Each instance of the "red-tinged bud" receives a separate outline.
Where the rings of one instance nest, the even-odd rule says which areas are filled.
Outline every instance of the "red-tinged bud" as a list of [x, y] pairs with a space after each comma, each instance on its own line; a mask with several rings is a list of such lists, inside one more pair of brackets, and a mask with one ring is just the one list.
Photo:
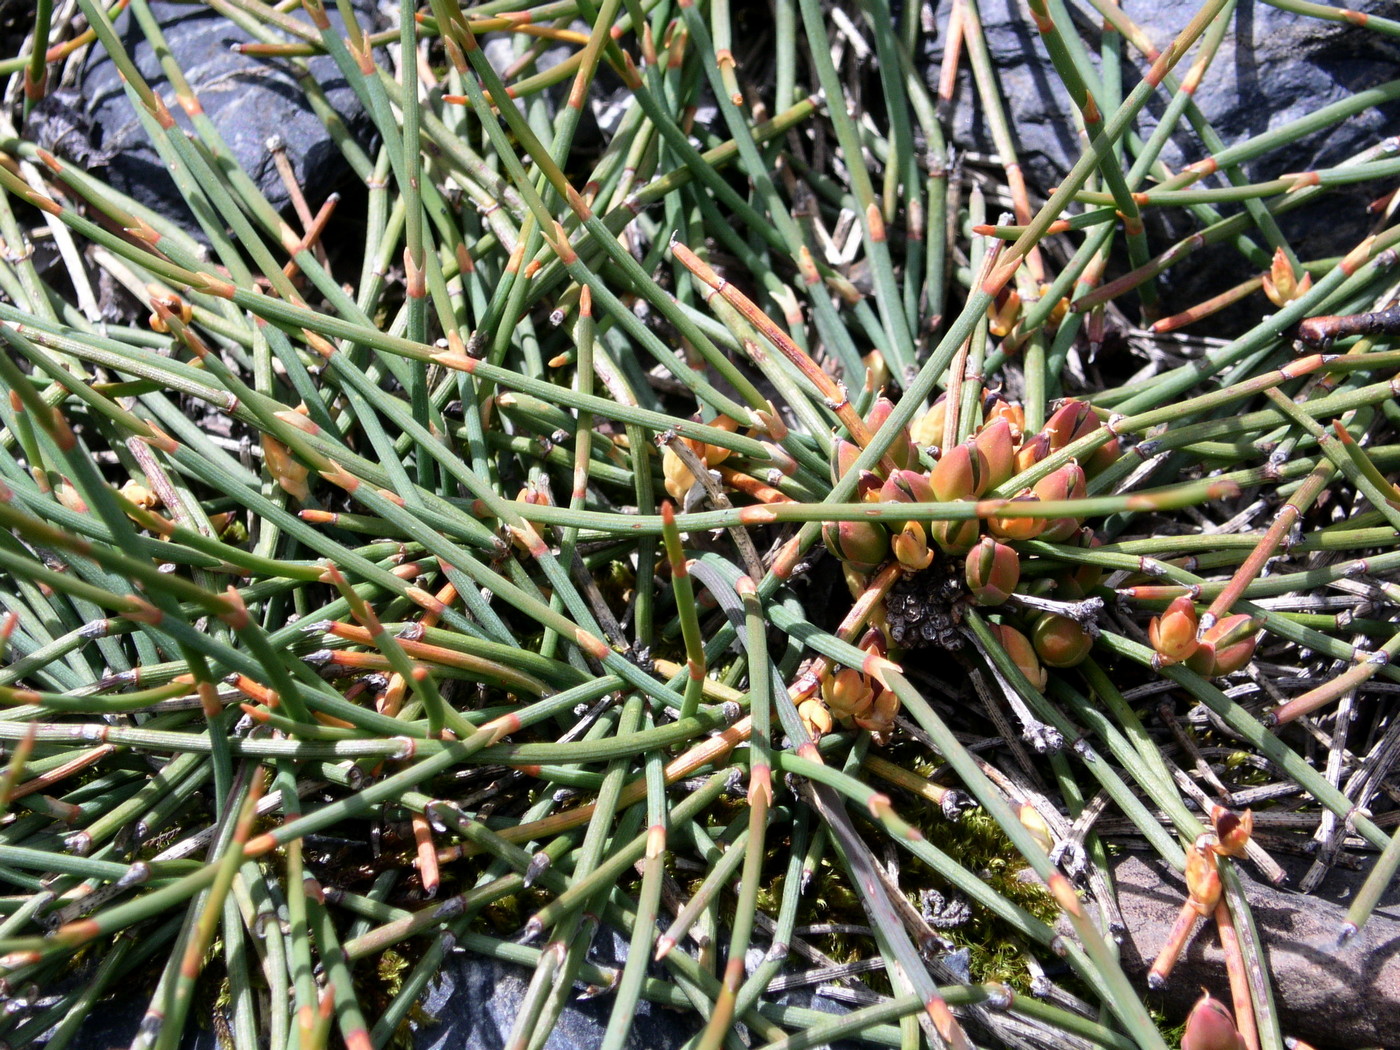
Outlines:
[[929, 479], [936, 501], [943, 502], [976, 498], [986, 491], [990, 468], [986, 455], [972, 442], [966, 442], [946, 451], [930, 473]]
[[[888, 454], [898, 467], [905, 469], [917, 466], [918, 456], [907, 427], [902, 429], [888, 448]], [[895, 408], [894, 403], [882, 395], [874, 403], [865, 420], [872, 433], [880, 428]]]
[[857, 643], [857, 647], [869, 654], [883, 658], [888, 657], [889, 650], [884, 636], [880, 630], [872, 627], [866, 630]]
[[880, 492], [880, 501], [887, 503], [925, 503], [938, 501], [928, 475], [912, 470], [901, 469], [893, 473], [884, 483]]
[[[1029, 517], [993, 516], [987, 519], [988, 530], [997, 538], [1009, 541], [1022, 541], [1037, 537], [1045, 527], [1045, 519]], [[1014, 504], [1020, 503], [1039, 502], [1039, 498], [1028, 488], [1009, 501]]]
[[1094, 477], [1115, 463], [1122, 456], [1122, 446], [1119, 438], [1115, 435], [1107, 442], [1094, 451], [1085, 462], [1085, 472], [1088, 477]]
[[837, 439], [832, 462], [832, 476], [831, 480], [835, 483], [845, 477], [853, 467], [862, 450], [857, 445], [844, 439]]
[[1203, 997], [1196, 1003], [1187, 1019], [1181, 1042], [1181, 1050], [1243, 1050], [1245, 1044], [1235, 1024], [1230, 1010], [1221, 1002], [1213, 998], [1203, 988]]
[[1047, 673], [1037, 658], [1033, 645], [1021, 631], [1006, 625], [994, 624], [991, 629], [1003, 649], [1034, 687], [1039, 690], [1043, 690], [1047, 680]]
[[988, 467], [985, 489], [993, 489], [1010, 479], [1015, 472], [1016, 447], [1011, 423], [1002, 417], [981, 428], [972, 441], [985, 457]]
[[916, 420], [911, 427], [911, 437], [919, 447], [942, 446], [947, 407], [947, 399], [945, 393], [937, 399], [931, 408]]
[[1041, 499], [1047, 501], [1083, 498], [1087, 492], [1085, 475], [1081, 467], [1076, 462], [1072, 461], [1039, 480], [1033, 487], [1033, 492]]
[[965, 566], [965, 579], [974, 601], [978, 605], [988, 606], [999, 605], [1013, 593], [1020, 578], [1020, 558], [1013, 549], [988, 536], [982, 538], [967, 555]]
[[881, 498], [881, 491], [884, 481], [878, 473], [866, 470], [861, 470], [859, 475], [856, 490], [856, 502], [878, 503]]
[[1253, 822], [1252, 810], [1245, 810], [1243, 814], [1238, 814], [1224, 806], [1213, 805], [1210, 814], [1212, 826], [1217, 842], [1213, 848], [1218, 855], [1242, 858], [1246, 856], [1248, 842], [1252, 838]]
[[862, 674], [854, 668], [846, 668], [828, 676], [822, 680], [822, 695], [832, 715], [843, 722], [865, 714], [870, 708], [874, 700], [873, 690]]
[[901, 566], [909, 571], [916, 572], [926, 569], [932, 564], [934, 555], [929, 547], [928, 540], [924, 527], [918, 522], [911, 521], [905, 523], [902, 529], [893, 535], [891, 542], [892, 551]]
[[1162, 615], [1151, 620], [1147, 632], [1150, 643], [1164, 664], [1173, 664], [1187, 660], [1196, 652], [1199, 646], [1197, 639], [1198, 617], [1190, 596], [1182, 595], [1174, 600]]
[[823, 539], [829, 551], [852, 568], [860, 572], [871, 572], [890, 556], [890, 540], [888, 530], [880, 523], [863, 521], [825, 522], [822, 531]]
[[971, 550], [978, 540], [979, 530], [979, 522], [975, 519], [966, 519], [954, 520], [941, 519], [930, 522], [929, 535], [943, 552], [950, 555], [961, 555]]
[[1196, 651], [1186, 662], [1191, 669], [1207, 677], [1221, 677], [1243, 669], [1251, 660], [1258, 641], [1258, 623], [1246, 614], [1233, 614], [1222, 619], [1205, 632]]
[[1051, 451], [1057, 451], [1081, 437], [1085, 436], [1102, 425], [1088, 403], [1074, 399], [1068, 399], [1061, 404], [1045, 423], [1041, 432], [1049, 437]]
[[1017, 451], [1015, 465], [1017, 474], [1024, 471], [1047, 457], [1050, 452], [1050, 440], [1047, 434], [1041, 432], [1025, 440]]
[[1200, 916], [1209, 917], [1221, 898], [1222, 886], [1216, 854], [1209, 847], [1209, 836], [1200, 836], [1186, 851], [1184, 875], [1188, 891], [1188, 903]]
[[[1032, 491], [1043, 501], [1085, 498], [1087, 491], [1084, 470], [1072, 461], [1036, 483]], [[1080, 520], [1072, 517], [1049, 520], [1040, 534], [1040, 538], [1049, 542], [1062, 542], [1075, 534], [1080, 526]]]
[[1031, 637], [1034, 648], [1041, 661], [1049, 667], [1066, 668], [1075, 666], [1083, 661], [1092, 649], [1093, 639], [1082, 625], [1070, 618], [1052, 613], [1045, 613], [1037, 619], [1032, 629]]
[[[1089, 563], [1082, 563], [1073, 570], [1071, 575], [1082, 595], [1086, 595], [1101, 583], [1104, 573], [1104, 567]], [[1103, 541], [1088, 528], [1081, 528], [1078, 538], [1078, 545], [1087, 549], [1094, 549], [1103, 545]]]

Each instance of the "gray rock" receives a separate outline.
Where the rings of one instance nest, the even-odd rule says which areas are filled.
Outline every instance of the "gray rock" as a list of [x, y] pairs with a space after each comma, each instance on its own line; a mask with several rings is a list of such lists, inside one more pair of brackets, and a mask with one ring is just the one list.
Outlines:
[[[1247, 895], [1266, 955], [1283, 1032], [1329, 1050], [1400, 1045], [1400, 887], [1392, 887], [1368, 923], [1345, 947], [1337, 948], [1337, 935], [1349, 900], [1360, 887], [1364, 873], [1333, 870], [1316, 895], [1305, 895], [1252, 880], [1244, 869]], [[1185, 898], [1184, 883], [1177, 874], [1155, 858], [1128, 856], [1117, 863], [1113, 878], [1128, 931], [1122, 947], [1124, 970], [1144, 989], [1147, 972], [1161, 948]], [[1174, 1016], [1182, 1019], [1205, 985], [1217, 998], [1229, 1002], [1228, 981], [1214, 923], [1201, 923], [1163, 991], [1152, 994]], [[1294, 884], [1308, 866], [1281, 857]]]
[[[280, 135], [304, 191], [313, 208], [348, 177], [351, 172], [322, 122], [308, 103], [289, 63], [262, 56], [237, 54], [230, 46], [251, 39], [212, 9], [166, 0], [151, 0], [150, 10], [161, 25], [174, 58], [197, 93], [204, 110], [229, 145], [232, 160], [242, 167], [274, 207], [282, 209], [291, 202], [266, 145], [271, 135]], [[98, 150], [108, 158], [104, 175], [113, 187], [194, 231], [194, 219], [150, 140], [122, 84], [119, 71], [106, 52], [96, 47], [81, 73], [81, 109], [92, 122]], [[365, 142], [371, 130], [368, 119], [353, 90], [328, 55], [310, 60], [311, 76], [320, 84], [330, 103], [353, 134]], [[160, 94], [183, 129], [191, 127], [136, 20], [127, 11], [117, 25], [123, 44], [146, 80]], [[372, 0], [355, 0], [362, 27], [378, 28], [378, 17]], [[330, 14], [341, 33], [339, 16], [331, 5]]]
[[[1364, 29], [1302, 17], [1254, 0], [1240, 0], [1228, 32], [1194, 100], [1227, 146], [1285, 124], [1364, 89], [1400, 77], [1400, 43]], [[1023, 0], [982, 0], [979, 8], [1020, 162], [1030, 182], [1044, 192], [1057, 185], [1082, 152], [1071, 116], [1073, 110]], [[1371, 109], [1283, 146], [1242, 166], [1251, 182], [1334, 164], [1400, 131], [1400, 104]], [[1364, 205], [1389, 188], [1365, 184], [1338, 190], [1321, 203], [1284, 218], [1283, 230], [1303, 259], [1343, 254], [1364, 236], [1372, 220]], [[1167, 272], [1171, 309], [1177, 309], [1236, 284], [1246, 276], [1232, 247], [1191, 255], [1192, 263]], [[1199, 0], [1124, 0], [1122, 7], [1158, 48], [1164, 48], [1199, 9]], [[952, 142], [965, 149], [995, 154], [992, 136], [964, 61], [955, 104], [948, 119]], [[1172, 171], [1209, 154], [1185, 120], [1161, 156]], [[1175, 209], [1153, 209], [1159, 251], [1196, 228]], [[1061, 29], [1079, 33], [1096, 62], [1100, 19], [1085, 5], [1069, 5], [1084, 14], [1081, 22]], [[1138, 118], [1137, 133], [1146, 140], [1162, 111], [1166, 96], [1160, 93]], [[1136, 84], [1145, 66], [1137, 52], [1125, 45], [1124, 94]], [[926, 80], [936, 87], [943, 41], [929, 40], [924, 53]], [[1345, 5], [1354, 10], [1394, 16], [1390, 0], [1355, 0]], [[939, 0], [935, 22], [946, 26], [950, 0]], [[1183, 76], [1194, 56], [1193, 51], [1174, 71]]]

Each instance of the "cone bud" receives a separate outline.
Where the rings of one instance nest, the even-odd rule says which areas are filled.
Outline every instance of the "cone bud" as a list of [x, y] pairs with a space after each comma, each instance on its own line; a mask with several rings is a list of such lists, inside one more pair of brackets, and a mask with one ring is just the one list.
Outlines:
[[887, 388], [892, 378], [890, 369], [884, 354], [878, 349], [874, 349], [860, 359], [865, 366], [864, 387], [865, 391], [873, 391]]
[[946, 393], [937, 399], [931, 408], [914, 421], [911, 427], [911, 438], [920, 447], [932, 445], [941, 446], [943, 442], [943, 433], [946, 419], [947, 405]]
[[989, 333], [1000, 340], [1010, 334], [1020, 314], [1022, 304], [1020, 294], [1014, 288], [1009, 290], [995, 302], [988, 307], [989, 325]]
[[891, 542], [893, 554], [903, 568], [915, 572], [927, 569], [932, 563], [934, 555], [930, 549], [925, 529], [919, 522], [911, 521], [905, 523], [902, 529], [893, 535]]
[[1055, 839], [1051, 828], [1039, 811], [1032, 805], [1028, 803], [1023, 803], [1018, 807], [1017, 814], [1018, 820], [1032, 835], [1036, 841], [1047, 854], [1053, 849]]
[[857, 445], [844, 439], [837, 439], [832, 462], [831, 479], [834, 483], [840, 481], [853, 467], [862, 450]]
[[945, 451], [943, 455], [930, 473], [929, 479], [936, 502], [944, 502], [976, 498], [985, 491], [990, 472], [986, 455], [972, 442], [965, 442]]
[[294, 457], [287, 446], [265, 432], [261, 437], [261, 443], [264, 455], [264, 464], [273, 478], [286, 493], [298, 501], [304, 502], [309, 498], [310, 492], [308, 481], [310, 470]]
[[[1087, 493], [1084, 471], [1076, 462], [1071, 461], [1035, 484], [1033, 491], [1041, 500], [1083, 499]], [[1040, 534], [1040, 538], [1049, 542], [1062, 542], [1077, 532], [1081, 524], [1078, 518], [1066, 517], [1052, 520], [1046, 523]]]
[[1042, 431], [1023, 441], [1016, 454], [1015, 468], [1018, 474], [1046, 458], [1050, 452], [1050, 437]]
[[1199, 645], [1197, 638], [1198, 616], [1190, 596], [1182, 595], [1175, 599], [1161, 616], [1152, 619], [1148, 627], [1148, 639], [1164, 664], [1171, 664], [1185, 661], [1195, 653]]
[[939, 519], [930, 523], [929, 532], [932, 539], [943, 552], [952, 555], [960, 555], [966, 553], [976, 544], [979, 534], [979, 522], [975, 519], [963, 519], [959, 520]]
[[1020, 558], [1013, 549], [989, 536], [981, 538], [968, 554], [965, 563], [965, 579], [975, 604], [986, 606], [998, 605], [1005, 601], [1015, 589], [1020, 577]]
[[855, 668], [845, 668], [826, 677], [822, 682], [822, 695], [832, 715], [843, 722], [867, 712], [874, 700], [873, 691], [863, 675]]
[[1205, 632], [1196, 651], [1186, 662], [1191, 669], [1207, 677], [1220, 677], [1239, 671], [1249, 664], [1257, 645], [1258, 638], [1256, 621], [1246, 614], [1233, 614], [1222, 619]]
[[894, 727], [894, 720], [900, 708], [899, 700], [892, 691], [880, 688], [875, 693], [870, 705], [864, 712], [854, 716], [853, 720], [857, 726], [879, 736], [890, 732]]
[[1010, 626], [998, 624], [990, 626], [992, 631], [1006, 653], [1035, 688], [1043, 690], [1047, 681], [1046, 671], [1040, 663], [1030, 640], [1020, 631]]
[[[992, 516], [987, 519], [988, 530], [997, 538], [1009, 541], [1017, 541], [1033, 539], [1041, 533], [1046, 523], [1044, 519], [1028, 517]], [[1009, 502], [1016, 503], [1039, 502], [1039, 498], [1029, 489], [1025, 489]]]
[[832, 731], [834, 725], [831, 713], [824, 703], [817, 699], [812, 698], [803, 702], [798, 708], [798, 715], [809, 732], [814, 738], [819, 739]]
[[1093, 644], [1093, 639], [1082, 625], [1070, 618], [1053, 613], [1045, 613], [1037, 619], [1032, 629], [1031, 639], [1037, 655], [1047, 667], [1066, 668], [1076, 666], [1088, 656]]
[[[707, 467], [716, 467], [731, 455], [732, 450], [690, 438], [681, 438]], [[738, 422], [727, 416], [720, 415], [711, 421], [710, 425], [718, 429], [731, 433], [736, 433], [739, 427]]]
[[917, 503], [936, 502], [936, 497], [928, 475], [912, 470], [903, 469], [893, 472], [880, 488], [880, 502]]
[[[902, 469], [914, 467], [918, 462], [918, 456], [907, 427], [902, 429], [888, 448], [888, 454], [897, 466]], [[895, 408], [894, 402], [881, 395], [876, 401], [866, 416], [865, 421], [873, 433], [877, 431], [884, 423]]]
[[872, 571], [888, 558], [890, 553], [889, 531], [880, 523], [864, 521], [825, 522], [822, 531], [823, 539], [829, 551], [852, 568], [864, 573]]
[[1005, 419], [1011, 427], [1013, 441], [1019, 444], [1023, 436], [1025, 423], [1024, 408], [1018, 404], [1013, 404], [1002, 399], [996, 397], [985, 410], [983, 428], [989, 426], [999, 419]]
[[982, 427], [972, 441], [985, 457], [988, 468], [985, 489], [993, 489], [1010, 479], [1015, 472], [1016, 447], [1012, 427], [1009, 421], [1004, 418], [1000, 418]]
[[1068, 399], [1061, 404], [1045, 423], [1041, 431], [1049, 437], [1050, 451], [1057, 451], [1081, 437], [1085, 436], [1102, 425], [1088, 403], [1075, 399]]
[[[1086, 562], [1077, 566], [1070, 575], [1077, 586], [1081, 596], [1086, 595], [1101, 583], [1104, 573], [1104, 567]], [[1086, 549], [1091, 549], [1103, 546], [1103, 541], [1096, 536], [1091, 529], [1085, 527], [1080, 530], [1077, 540], [1078, 545]]]
[[669, 447], [662, 449], [662, 466], [664, 487], [673, 500], [683, 504], [686, 495], [696, 483], [696, 477], [678, 454]]
[[884, 480], [878, 473], [863, 469], [859, 474], [856, 489], [856, 502], [862, 502], [879, 503], [881, 498], [881, 490]]
[[[1062, 297], [1057, 300], [1045, 322], [1047, 329], [1053, 330], [1057, 329], [1068, 312], [1069, 305], [1067, 297]], [[1038, 287], [1038, 294], [1043, 299], [1050, 291], [1051, 285], [1047, 283], [1041, 283]]]
[[1214, 805], [1210, 813], [1212, 828], [1218, 841], [1213, 850], [1219, 855], [1240, 858], [1245, 856], [1248, 843], [1252, 836], [1253, 824], [1252, 810], [1245, 810], [1242, 815], [1222, 806]]
[[1244, 1042], [1237, 1029], [1229, 1009], [1221, 1002], [1212, 997], [1203, 990], [1202, 998], [1196, 1003], [1188, 1017], [1181, 1041], [1181, 1050], [1243, 1050]]
[[1187, 849], [1184, 873], [1188, 891], [1188, 903], [1200, 916], [1209, 917], [1220, 899], [1223, 890], [1215, 852], [1208, 847], [1209, 836], [1202, 836]]
[[1122, 446], [1119, 438], [1115, 435], [1097, 449], [1089, 456], [1084, 465], [1086, 475], [1092, 478], [1114, 464], [1122, 455]]
[[1262, 278], [1263, 289], [1266, 295], [1275, 306], [1282, 308], [1290, 302], [1306, 293], [1312, 287], [1311, 274], [1304, 273], [1300, 281], [1296, 276], [1292, 264], [1280, 246], [1276, 251], [1272, 259], [1270, 269]]

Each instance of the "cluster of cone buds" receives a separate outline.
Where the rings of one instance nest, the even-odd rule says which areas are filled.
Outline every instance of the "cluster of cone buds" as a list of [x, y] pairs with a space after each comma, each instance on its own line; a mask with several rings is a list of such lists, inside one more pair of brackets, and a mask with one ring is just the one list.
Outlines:
[[[893, 730], [895, 718], [899, 710], [899, 702], [895, 694], [870, 675], [853, 667], [830, 668], [820, 677], [820, 697], [811, 697], [799, 705], [798, 713], [814, 736], [819, 737], [831, 731], [836, 723], [870, 731], [878, 743]], [[859, 647], [882, 657], [885, 653], [884, 637], [877, 631], [867, 631]]]
[[[895, 468], [887, 473], [863, 471], [856, 490], [860, 499], [879, 503], [972, 502], [1057, 450], [1103, 426], [1086, 402], [1066, 400], [1036, 435], [1023, 440], [1024, 410], [998, 399], [991, 402], [981, 426], [969, 440], [944, 451], [931, 471], [920, 470], [915, 441], [932, 444], [941, 439], [945, 405], [941, 401], [890, 447], [889, 458]], [[973, 517], [962, 519], [911, 519], [889, 523], [862, 521], [828, 523], [822, 532], [828, 548], [857, 572], [868, 573], [892, 556], [911, 572], [929, 567], [937, 550], [949, 555], [967, 555], [980, 541], [983, 524]], [[1096, 452], [1085, 468], [1073, 460], [1015, 495], [1016, 503], [1084, 498], [1087, 478], [1119, 456], [1116, 436]], [[995, 542], [1009, 543], [1037, 538], [1064, 543], [1079, 536], [1082, 522], [1072, 517], [1051, 519], [1014, 516], [992, 516], [985, 521], [986, 534]], [[861, 451], [855, 444], [839, 440], [832, 471], [835, 480], [847, 475]], [[895, 406], [880, 397], [866, 419], [872, 429], [878, 429]]]
[[[876, 522], [829, 523], [824, 530], [826, 545], [856, 573], [869, 573], [892, 556], [909, 572], [928, 568], [938, 553], [960, 561], [971, 602], [986, 607], [1000, 606], [1019, 588], [1039, 596], [1075, 602], [1099, 582], [1100, 571], [1088, 566], [1022, 584], [1021, 556], [1012, 545], [1032, 539], [1087, 545], [1097, 542], [1078, 518], [1039, 518], [1005, 515], [979, 519], [896, 521], [888, 527]], [[982, 423], [969, 440], [945, 450], [930, 472], [918, 471], [916, 447], [942, 441], [947, 402], [940, 400], [890, 450], [895, 469], [887, 477], [873, 471], [862, 475], [857, 490], [862, 499], [883, 502], [973, 502], [1012, 477], [1104, 425], [1086, 402], [1063, 401], [1037, 434], [1025, 436], [1023, 408], [995, 398], [987, 405]], [[1047, 612], [1027, 626], [1030, 636], [1009, 625], [999, 628], [1006, 650], [1034, 684], [1043, 684], [1046, 667], [1071, 667], [1086, 658], [1093, 641], [1085, 626], [1070, 618]], [[1081, 465], [1073, 460], [1011, 497], [1017, 504], [1084, 498], [1089, 477], [1117, 459], [1120, 445], [1114, 436]], [[835, 477], [845, 476], [860, 450], [841, 441], [834, 466]], [[868, 419], [877, 428], [894, 407], [882, 397]]]
[[1258, 639], [1259, 622], [1245, 614], [1228, 615], [1211, 624], [1205, 631], [1200, 631], [1199, 618], [1191, 597], [1184, 595], [1173, 600], [1163, 614], [1150, 620], [1148, 631], [1149, 640], [1156, 653], [1154, 661], [1158, 667], [1181, 663], [1205, 677], [1221, 677], [1242, 669], [1252, 660]]
[[847, 667], [829, 674], [821, 680], [821, 697], [829, 717], [844, 725], [851, 725], [868, 730], [878, 736], [890, 732], [900, 705], [894, 694], [857, 669]]

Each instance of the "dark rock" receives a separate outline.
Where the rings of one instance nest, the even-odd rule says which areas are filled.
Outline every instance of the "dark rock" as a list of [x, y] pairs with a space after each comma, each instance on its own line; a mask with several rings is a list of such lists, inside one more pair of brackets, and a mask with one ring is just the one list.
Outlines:
[[[174, 58], [193, 87], [205, 111], [227, 143], [234, 162], [241, 166], [275, 208], [284, 209], [291, 201], [267, 147], [268, 138], [278, 134], [286, 144], [287, 155], [313, 208], [348, 177], [351, 171], [322, 122], [308, 103], [289, 63], [263, 56], [237, 54], [231, 46], [251, 39], [236, 26], [210, 8], [165, 0], [151, 0], [149, 7], [162, 28]], [[104, 175], [113, 187], [195, 231], [194, 218], [176, 188], [123, 87], [119, 71], [106, 52], [97, 47], [83, 69], [79, 86], [83, 108], [100, 136], [97, 146], [108, 159]], [[310, 60], [309, 71], [349, 130], [364, 142], [370, 133], [370, 123], [354, 92], [329, 55]], [[144, 77], [170, 108], [181, 128], [191, 127], [136, 20], [127, 11], [116, 24], [123, 44]], [[355, 0], [361, 27], [378, 28], [378, 17], [372, 0]], [[333, 7], [329, 13], [341, 34], [343, 25]]]
[[[1246, 893], [1267, 958], [1283, 1032], [1329, 1050], [1400, 1045], [1400, 887], [1392, 887], [1373, 916], [1346, 946], [1337, 948], [1337, 933], [1346, 913], [1346, 903], [1360, 887], [1365, 873], [1333, 870], [1315, 895], [1304, 895], [1249, 879], [1247, 868], [1241, 871]], [[1128, 856], [1117, 863], [1114, 880], [1128, 933], [1122, 946], [1124, 970], [1141, 987], [1185, 899], [1184, 881], [1156, 857]], [[1218, 998], [1229, 1001], [1228, 981], [1214, 923], [1202, 923], [1164, 988], [1150, 997], [1164, 1004], [1170, 1016], [1183, 1019], [1204, 985]], [[1290, 883], [1296, 883], [1308, 866], [1306, 861], [1290, 865]]]
[[[1400, 42], [1361, 28], [1303, 17], [1255, 0], [1240, 0], [1228, 32], [1194, 99], [1226, 146], [1281, 126], [1360, 91], [1400, 77]], [[984, 0], [979, 6], [989, 49], [1021, 164], [1029, 181], [1043, 193], [1057, 185], [1082, 152], [1071, 116], [1074, 110], [1022, 0]], [[1302, 137], [1243, 165], [1250, 182], [1334, 164], [1394, 134], [1400, 123], [1400, 104], [1390, 103]], [[1342, 188], [1281, 221], [1285, 234], [1303, 259], [1344, 254], [1365, 235], [1373, 219], [1364, 205], [1386, 190], [1373, 183]], [[1169, 310], [1180, 309], [1243, 280], [1237, 251], [1225, 246], [1191, 255], [1191, 264], [1168, 271]], [[1200, 8], [1199, 0], [1124, 0], [1123, 9], [1159, 49], [1165, 47]], [[965, 61], [949, 126], [952, 141], [962, 148], [991, 154], [996, 150]], [[1160, 157], [1172, 171], [1210, 154], [1184, 119]], [[1196, 228], [1178, 209], [1153, 209], [1158, 252]], [[1096, 62], [1099, 48], [1099, 19], [1085, 16], [1083, 23], [1061, 29], [1079, 34]], [[1138, 117], [1137, 132], [1144, 141], [1152, 131], [1168, 96], [1161, 92]], [[1141, 55], [1125, 44], [1124, 95], [1135, 86], [1145, 68]], [[924, 53], [927, 82], [936, 85], [943, 40], [929, 40]], [[1345, 6], [1357, 11], [1394, 15], [1389, 0], [1357, 0]], [[935, 20], [940, 27], [947, 25], [949, 0], [939, 0]], [[1186, 74], [1195, 52], [1175, 67], [1177, 77]]]
[[[422, 1013], [435, 1020], [415, 1025], [414, 1050], [498, 1050], [506, 1044], [532, 975], [530, 969], [459, 951], [447, 957], [422, 1002]], [[545, 1045], [545, 1050], [592, 1050], [600, 1045], [615, 1000], [609, 994], [593, 999], [572, 999], [563, 1010]], [[684, 1014], [644, 1001], [639, 1003], [626, 1046], [631, 1050], [677, 1050], [700, 1031], [695, 1014]], [[595, 939], [589, 961], [620, 968], [625, 960], [626, 943], [606, 930]]]
[[[421, 1013], [434, 1020], [415, 1023], [413, 1050], [501, 1050], [509, 1036], [532, 974], [529, 969], [458, 951], [447, 958], [421, 1002]], [[705, 1021], [691, 1010], [677, 1011], [643, 1000], [638, 1005], [625, 1046], [632, 1050], [677, 1050], [699, 1034]], [[545, 1045], [545, 1050], [593, 1050], [601, 1044], [615, 1000], [609, 993], [594, 999], [578, 998], [578, 985], [573, 999], [566, 1004]], [[817, 985], [802, 985], [786, 990], [777, 1000], [782, 1005], [834, 1014], [845, 1014], [851, 1007], [824, 996]], [[628, 944], [618, 932], [602, 930], [594, 939], [588, 961], [620, 971], [625, 962]], [[763, 959], [763, 950], [754, 947], [745, 962], [750, 973]], [[832, 1050], [853, 1050], [858, 1044], [843, 1041], [832, 1045]], [[966, 959], [960, 955], [946, 960], [965, 969]], [[663, 976], [665, 967], [654, 963], [654, 976]]]

